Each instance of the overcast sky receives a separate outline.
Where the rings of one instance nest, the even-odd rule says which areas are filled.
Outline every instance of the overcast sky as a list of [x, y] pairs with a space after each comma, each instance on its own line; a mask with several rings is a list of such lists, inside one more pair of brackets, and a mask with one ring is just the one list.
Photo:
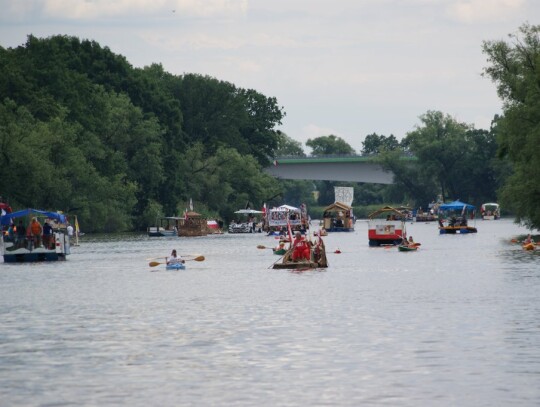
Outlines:
[[502, 110], [494, 83], [481, 75], [488, 59], [481, 49], [483, 41], [506, 39], [524, 23], [539, 24], [540, 0], [146, 0], [0, 0], [0, 45], [5, 48], [23, 45], [29, 33], [41, 38], [59, 34], [94, 40], [126, 58], [135, 68], [158, 63], [172, 74], [195, 73], [211, 76], [276, 98], [286, 113], [281, 130], [302, 143], [311, 138], [332, 134], [342, 137], [357, 151], [361, 150], [364, 137], [374, 132], [387, 136], [392, 134], [400, 139], [420, 124], [418, 117], [430, 110], [439, 110], [475, 127], [488, 129], [492, 117]]

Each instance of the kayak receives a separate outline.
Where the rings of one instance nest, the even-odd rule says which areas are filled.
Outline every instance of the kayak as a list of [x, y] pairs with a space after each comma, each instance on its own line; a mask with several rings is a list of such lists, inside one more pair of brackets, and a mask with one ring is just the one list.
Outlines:
[[172, 264], [167, 264], [166, 267], [167, 270], [182, 270], [186, 268], [185, 264], [183, 263], [170, 263]]
[[527, 243], [529, 244], [523, 244], [522, 247], [524, 250], [534, 250], [535, 248], [535, 244], [533, 243]]
[[409, 246], [399, 245], [398, 248], [399, 251], [407, 252], [408, 251], [415, 251], [419, 248], [416, 246]]

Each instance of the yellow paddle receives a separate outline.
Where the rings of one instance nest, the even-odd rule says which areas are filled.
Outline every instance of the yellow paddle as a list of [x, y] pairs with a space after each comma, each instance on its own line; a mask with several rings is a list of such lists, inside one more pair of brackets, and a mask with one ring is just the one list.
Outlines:
[[[204, 258], [203, 254], [192, 259], [185, 259], [183, 260], [188, 261], [192, 260], [200, 262], [205, 260], [205, 256]], [[154, 267], [159, 265], [162, 264], [166, 264], [166, 262], [160, 262], [152, 261], [154, 262], [150, 262], [149, 265], [150, 267]]]

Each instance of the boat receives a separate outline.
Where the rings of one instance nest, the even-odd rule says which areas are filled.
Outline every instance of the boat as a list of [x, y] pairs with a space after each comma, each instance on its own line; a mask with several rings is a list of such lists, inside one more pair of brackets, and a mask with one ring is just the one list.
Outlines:
[[237, 214], [246, 219], [237, 220], [233, 220], [228, 228], [228, 233], [247, 233], [262, 232], [263, 227], [262, 223], [258, 217], [265, 212], [251, 209], [242, 209], [234, 212]]
[[177, 262], [175, 263], [171, 263], [166, 265], [166, 270], [182, 270], [186, 269], [185, 263]]
[[353, 232], [355, 220], [352, 207], [346, 204], [337, 201], [323, 209], [323, 228], [328, 232]]
[[178, 221], [183, 218], [170, 216], [171, 217], [165, 217], [157, 218], [155, 225], [147, 227], [147, 232], [149, 237], [161, 237], [176, 236], [178, 232]]
[[293, 248], [288, 249], [284, 255], [281, 262], [277, 262], [272, 265], [272, 269], [303, 269], [326, 268], [328, 267], [328, 263], [326, 255], [325, 246], [323, 241], [319, 236], [311, 245], [311, 254], [309, 262], [306, 260], [292, 261]]
[[203, 218], [201, 214], [191, 211], [186, 211], [183, 218], [179, 218], [178, 223], [178, 230], [177, 232], [178, 236], [183, 237], [206, 236], [208, 233], [208, 227], [207, 220]]
[[481, 215], [483, 220], [495, 220], [500, 219], [500, 208], [499, 204], [495, 203], [485, 203], [481, 205]]
[[406, 215], [397, 209], [389, 206], [386, 206], [372, 213], [368, 217], [368, 232], [369, 246], [375, 247], [383, 245], [399, 245], [402, 241], [404, 235]]
[[[5, 263], [17, 263], [43, 261], [51, 261], [66, 260], [66, 256], [70, 254], [70, 239], [66, 230], [67, 219], [65, 215], [59, 212], [52, 212], [41, 210], [28, 208], [23, 210], [13, 212], [0, 216], [0, 224], [3, 230], [13, 224], [15, 230], [18, 224], [25, 225], [29, 224], [31, 218], [36, 218], [43, 225], [47, 222], [52, 228], [52, 236], [42, 241], [41, 236], [36, 240], [30, 235], [25, 234], [24, 238], [16, 237], [10, 238], [9, 235], [4, 235], [0, 241], [0, 247]], [[24, 218], [27, 222], [22, 222]]]
[[407, 252], [412, 251], [416, 251], [418, 248], [418, 246], [414, 245], [404, 245], [400, 244], [399, 246], [398, 244], [398, 251]]
[[221, 229], [222, 223], [223, 222], [216, 220], [207, 220], [208, 235], [209, 234], [223, 234], [222, 227]]
[[[460, 234], [477, 233], [477, 230], [475, 226], [471, 226], [469, 221], [475, 219], [475, 213], [476, 207], [458, 200], [450, 203], [440, 205], [439, 210], [439, 234]], [[445, 220], [448, 224], [444, 224]]]
[[278, 234], [287, 229], [289, 223], [291, 228], [292, 232], [299, 231], [304, 234], [307, 229], [309, 229], [309, 217], [308, 217], [306, 205], [302, 204], [300, 208], [294, 207], [286, 204], [266, 210], [266, 216], [263, 230], [269, 234]]

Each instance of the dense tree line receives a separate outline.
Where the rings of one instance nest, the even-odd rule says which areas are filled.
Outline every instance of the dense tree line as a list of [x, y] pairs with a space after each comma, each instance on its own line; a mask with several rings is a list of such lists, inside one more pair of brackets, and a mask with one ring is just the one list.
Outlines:
[[483, 45], [483, 51], [488, 57], [489, 66], [485, 70], [484, 74], [496, 83], [498, 93], [503, 102], [503, 114], [497, 124], [499, 148], [498, 153], [499, 157], [508, 159], [513, 164], [513, 173], [500, 192], [501, 200], [504, 205], [512, 208], [518, 220], [532, 228], [540, 229], [540, 146], [540, 26], [533, 26], [526, 24], [520, 27], [518, 34], [509, 35], [509, 41], [486, 41]]
[[87, 231], [116, 231], [143, 228], [161, 215], [181, 214], [191, 198], [203, 214], [226, 218], [249, 201], [259, 206], [270, 196], [279, 195], [281, 188], [276, 180], [262, 172], [280, 146], [280, 133], [274, 130], [285, 114], [274, 98], [209, 77], [192, 74], [176, 76], [166, 72], [157, 64], [141, 69], [134, 68], [122, 57], [95, 42], [66, 36], [56, 36], [45, 39], [29, 36], [24, 46], [0, 50], [0, 166], [4, 169], [0, 182], [0, 194], [8, 198], [13, 207], [35, 207], [76, 213]]
[[[276, 156], [306, 156], [302, 144], [276, 129], [285, 114], [275, 98], [213, 78], [196, 74], [172, 75], [156, 64], [139, 69], [132, 67], [125, 58], [92, 41], [58, 35], [43, 40], [30, 35], [23, 46], [0, 50], [0, 164], [4, 174], [0, 179], [0, 195], [7, 197], [14, 208], [35, 207], [77, 214], [86, 231], [116, 231], [142, 229], [162, 215], [181, 215], [192, 198], [196, 210], [206, 215], [231, 220], [235, 210], [246, 206], [277, 205], [284, 203], [326, 206], [334, 201], [334, 186], [351, 184], [337, 182], [276, 180], [262, 171]], [[445, 200], [459, 199], [478, 205], [484, 202], [501, 200], [504, 208], [512, 208], [519, 220], [531, 227], [540, 228], [540, 193], [537, 173], [540, 167], [539, 67], [540, 51], [539, 27], [524, 25], [510, 41], [485, 42], [483, 48], [491, 65], [484, 71], [497, 85], [499, 94], [504, 102], [504, 115], [495, 116], [489, 129], [477, 129], [440, 111], [429, 111], [420, 116], [420, 124], [401, 139], [374, 133], [365, 136], [361, 151], [357, 152], [340, 137], [331, 135], [310, 139], [306, 144], [314, 155], [370, 154], [395, 175], [395, 185], [355, 184], [354, 205], [368, 205], [390, 203], [423, 206], [440, 196]]]

